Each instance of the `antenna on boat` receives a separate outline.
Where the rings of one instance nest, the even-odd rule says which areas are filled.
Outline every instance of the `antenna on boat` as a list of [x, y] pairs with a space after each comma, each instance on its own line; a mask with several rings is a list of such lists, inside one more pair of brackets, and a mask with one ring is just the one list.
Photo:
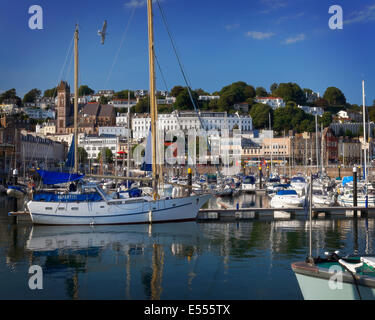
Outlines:
[[365, 95], [365, 82], [366, 81], [362, 80], [362, 89], [363, 107], [363, 141], [364, 157], [364, 176], [365, 184], [367, 181], [367, 179], [366, 156], [367, 143], [366, 136], [366, 114]]
[[309, 198], [309, 252], [308, 263], [313, 264], [314, 264], [314, 261], [312, 255], [312, 211], [313, 201], [312, 197], [313, 181], [313, 175], [311, 170], [310, 173], [310, 179]]

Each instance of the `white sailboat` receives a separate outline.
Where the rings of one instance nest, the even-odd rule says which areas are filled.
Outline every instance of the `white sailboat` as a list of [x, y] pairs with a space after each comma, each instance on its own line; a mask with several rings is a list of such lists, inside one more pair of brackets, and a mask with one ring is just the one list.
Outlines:
[[[160, 197], [158, 193], [159, 169], [156, 159], [156, 130], [157, 118], [156, 93], [154, 69], [154, 51], [153, 28], [152, 0], [148, 0], [148, 28], [149, 50], [151, 120], [152, 146], [152, 166], [153, 196], [121, 197], [115, 194], [111, 195], [106, 194], [97, 184], [78, 184], [77, 191], [61, 194], [43, 192], [35, 195], [27, 204], [33, 224], [62, 225], [92, 225], [146, 223], [161, 222], [184, 221], [195, 219], [199, 210], [209, 199], [212, 195], [208, 194], [180, 197]], [[75, 99], [74, 112], [75, 136], [77, 136], [78, 96], [78, 28], [75, 29]], [[75, 143], [75, 172], [78, 172], [77, 153], [77, 143]], [[50, 178], [50, 182], [59, 181], [59, 177], [47, 175], [43, 178]], [[66, 174], [64, 182], [72, 181], [72, 175]], [[77, 180], [83, 177], [76, 174], [73, 180]]]

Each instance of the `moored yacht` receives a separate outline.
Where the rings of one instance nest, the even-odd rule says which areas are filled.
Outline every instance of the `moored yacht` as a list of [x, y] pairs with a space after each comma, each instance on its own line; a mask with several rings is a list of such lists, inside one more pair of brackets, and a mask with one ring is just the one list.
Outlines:
[[305, 197], [300, 197], [295, 190], [279, 190], [272, 198], [270, 202], [270, 206], [273, 208], [302, 208], [304, 205], [305, 201]]
[[241, 187], [241, 191], [244, 192], [255, 192], [256, 188], [256, 180], [254, 176], [244, 176], [242, 182]]
[[306, 195], [306, 192], [308, 184], [307, 183], [304, 177], [300, 176], [294, 176], [296, 177], [292, 177], [290, 182], [291, 186], [291, 188], [295, 190], [298, 194], [300, 196], [302, 196]]

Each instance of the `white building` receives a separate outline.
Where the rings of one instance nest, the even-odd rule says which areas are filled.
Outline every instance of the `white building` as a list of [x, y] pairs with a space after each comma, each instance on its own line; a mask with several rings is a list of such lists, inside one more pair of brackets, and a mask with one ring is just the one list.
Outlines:
[[137, 104], [137, 100], [135, 99], [130, 99], [129, 103], [127, 99], [113, 99], [107, 103], [110, 105], [113, 105], [114, 108], [127, 108], [128, 106], [132, 107], [136, 105]]
[[274, 109], [281, 107], [285, 107], [285, 103], [283, 99], [279, 97], [258, 97], [254, 100], [258, 103], [266, 104], [270, 106]]
[[157, 104], [160, 105], [171, 105], [175, 103], [176, 102], [176, 98], [174, 97], [165, 97], [165, 99], [157, 99]]
[[111, 151], [114, 156], [116, 155], [117, 151], [119, 151], [119, 137], [112, 135], [104, 134], [100, 136], [94, 135], [80, 135], [78, 142], [79, 147], [83, 147], [86, 151], [89, 159], [96, 159], [103, 148], [107, 148]]
[[36, 132], [37, 134], [48, 135], [52, 135], [56, 134], [56, 124], [53, 122], [48, 122], [41, 124], [37, 124], [36, 127]]
[[19, 109], [19, 107], [15, 104], [0, 104], [0, 113], [11, 115], [17, 113]]
[[116, 126], [120, 126], [127, 127], [128, 119], [128, 114], [126, 113], [117, 113], [116, 120]]
[[113, 90], [99, 90], [98, 93], [98, 95], [108, 97], [106, 98], [110, 98], [114, 95], [115, 91]]
[[202, 95], [198, 97], [198, 100], [203, 101], [207, 101], [216, 100], [220, 99], [220, 96], [206, 95]]
[[99, 127], [99, 136], [104, 135], [114, 135], [120, 137], [127, 137], [128, 135], [128, 129], [124, 126], [110, 126], [106, 127]]
[[[57, 141], [63, 143], [61, 142], [65, 142], [69, 148], [71, 144], [73, 139], [73, 134], [52, 134], [48, 135], [48, 138], [51, 140]], [[82, 133], [80, 134], [77, 135], [79, 136], [83, 135]]]
[[298, 105], [298, 108], [302, 109], [305, 113], [311, 114], [315, 116], [315, 115], [322, 116], [324, 114], [324, 110], [320, 107], [316, 107], [302, 106]]
[[[174, 130], [179, 130], [188, 131], [189, 129], [202, 130], [201, 120], [205, 130], [219, 130], [227, 129], [231, 131], [235, 128], [241, 129], [242, 132], [248, 132], [252, 130], [252, 118], [249, 116], [240, 116], [229, 114], [229, 115], [225, 112], [199, 112], [200, 118], [196, 112], [177, 112], [175, 111], [170, 114], [158, 114], [158, 125], [160, 129], [165, 131]], [[144, 138], [148, 135], [151, 120], [148, 114], [137, 114], [132, 119], [132, 126], [133, 138], [138, 139]]]
[[32, 119], [45, 119], [49, 118], [51, 119], [55, 119], [55, 111], [53, 110], [43, 110], [39, 108], [25, 108], [24, 112]]
[[66, 148], [64, 143], [58, 142], [38, 134], [34, 132], [29, 132], [25, 130], [21, 130], [21, 140], [20, 159], [28, 168], [32, 164], [41, 165], [42, 168], [46, 168], [51, 165], [55, 165], [61, 161], [65, 161], [66, 156], [65, 151]]

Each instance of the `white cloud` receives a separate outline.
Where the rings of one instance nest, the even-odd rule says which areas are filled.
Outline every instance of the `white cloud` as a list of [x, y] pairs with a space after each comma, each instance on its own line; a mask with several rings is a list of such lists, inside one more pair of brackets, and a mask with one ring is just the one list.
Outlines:
[[131, 0], [125, 3], [125, 5], [126, 7], [131, 8], [137, 7], [141, 7], [145, 5], [146, 5], [146, 0]]
[[226, 25], [225, 28], [227, 30], [232, 30], [236, 29], [240, 27], [240, 24], [236, 23], [234, 24]]
[[267, 39], [275, 35], [275, 34], [270, 32], [270, 33], [261, 32], [257, 31], [248, 31], [245, 35], [245, 36], [250, 37], [254, 39], [259, 40]]
[[[368, 6], [363, 10], [351, 12], [348, 16], [349, 18], [346, 20], [344, 20], [344, 24], [348, 24], [357, 23], [363, 22], [363, 23], [375, 20], [375, 3], [374, 5]], [[344, 11], [344, 15], [345, 17], [345, 13]]]
[[285, 40], [284, 43], [287, 44], [291, 44], [305, 40], [306, 38], [305, 34], [301, 33], [303, 34], [300, 34], [294, 37], [290, 37]]
[[261, 11], [260, 13], [262, 13], [267, 14], [280, 8], [288, 6], [287, 5], [287, 3], [283, 0], [260, 0], [261, 3], [267, 7], [267, 9]]
[[285, 21], [291, 20], [293, 19], [297, 19], [304, 16], [306, 14], [303, 12], [301, 12], [294, 15], [284, 16], [283, 16], [279, 18], [276, 20], [276, 24], [280, 24], [284, 22]]
[[[147, 0], [130, 0], [123, 5], [128, 8], [137, 8], [142, 7], [147, 5]], [[156, 3], [156, 0], [152, 0], [153, 3]], [[164, 0], [159, 0], [159, 2], [164, 2]]]

